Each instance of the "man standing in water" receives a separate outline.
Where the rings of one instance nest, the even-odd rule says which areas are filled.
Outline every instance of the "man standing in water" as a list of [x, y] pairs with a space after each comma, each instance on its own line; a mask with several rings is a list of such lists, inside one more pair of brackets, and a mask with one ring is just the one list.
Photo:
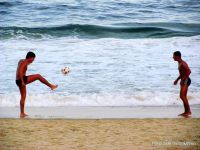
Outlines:
[[26, 59], [21, 59], [18, 63], [18, 65], [16, 73], [16, 83], [19, 88], [20, 94], [21, 94], [20, 107], [20, 118], [24, 118], [24, 117], [28, 116], [24, 111], [24, 107], [26, 96], [26, 85], [35, 81], [38, 80], [49, 87], [53, 90], [57, 88], [57, 85], [50, 84], [48, 81], [39, 74], [37, 74], [26, 76], [26, 72], [29, 64], [30, 65], [33, 62], [36, 56], [35, 55], [33, 52], [28, 52], [26, 56]]
[[190, 80], [189, 76], [191, 72], [191, 71], [186, 62], [182, 60], [180, 51], [176, 51], [175, 53], [174, 51], [173, 57], [174, 61], [177, 61], [178, 63], [179, 77], [174, 81], [174, 85], [176, 85], [181, 78], [180, 87], [181, 85], [180, 94], [180, 98], [182, 99], [184, 106], [185, 110], [186, 111], [178, 116], [181, 116], [187, 117], [192, 114], [191, 113], [191, 112], [187, 97], [187, 94], [188, 88], [191, 83], [191, 78]]

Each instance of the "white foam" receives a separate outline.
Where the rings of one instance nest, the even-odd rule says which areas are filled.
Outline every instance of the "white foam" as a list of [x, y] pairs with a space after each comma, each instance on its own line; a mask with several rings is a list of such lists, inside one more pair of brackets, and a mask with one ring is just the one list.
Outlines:
[[[179, 50], [183, 53], [183, 58], [187, 61], [192, 71], [191, 77], [192, 81], [189, 91], [189, 97], [191, 104], [199, 104], [200, 94], [199, 66], [200, 62], [200, 36], [192, 37], [180, 37], [161, 39], [116, 39], [112, 38], [102, 39], [80, 39], [72, 38], [48, 39], [16, 39], [0, 41], [0, 45], [1, 49], [0, 58], [1, 85], [0, 90], [0, 106], [18, 106], [20, 97], [15, 82], [15, 74], [17, 61], [25, 56], [28, 50], [34, 50], [37, 56], [35, 61], [29, 68], [27, 74], [31, 74], [40, 73], [50, 81], [59, 85], [58, 90], [53, 93], [48, 92], [49, 89], [37, 82], [28, 86], [28, 93], [26, 102], [27, 106], [61, 106], [65, 105], [82, 106], [109, 106], [162, 105], [182, 105], [182, 101], [178, 100], [179, 86], [173, 86], [173, 81], [178, 76], [177, 63], [172, 60], [172, 55], [175, 50]], [[72, 72], [67, 76], [63, 76], [59, 70], [65, 66], [69, 66]], [[69, 96], [64, 96], [67, 91]], [[70, 93], [82, 93], [80, 94], [72, 94]], [[144, 91], [142, 92], [135, 92], [137, 91]], [[32, 94], [34, 92], [38, 94]]]
[[[180, 99], [178, 95], [178, 93], [160, 92], [138, 92], [132, 95], [127, 95], [124, 93], [111, 93], [93, 94], [71, 95], [65, 95], [53, 93], [39, 94], [28, 94], [26, 100], [26, 106], [35, 107], [45, 107], [66, 106], [159, 106], [178, 105], [182, 105], [182, 101]], [[17, 93], [11, 93], [9, 94], [1, 94], [0, 97], [0, 107], [12, 107], [19, 106], [20, 98], [19, 94]], [[188, 95], [188, 99], [190, 104], [193, 105], [200, 104], [200, 93], [191, 93], [191, 91]]]

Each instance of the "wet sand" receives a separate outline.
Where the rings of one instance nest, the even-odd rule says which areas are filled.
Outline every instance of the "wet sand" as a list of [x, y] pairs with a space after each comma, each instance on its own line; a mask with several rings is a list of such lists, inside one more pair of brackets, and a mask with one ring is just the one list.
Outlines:
[[[26, 106], [25, 111], [29, 116], [28, 118], [42, 119], [122, 119], [143, 118], [183, 118], [177, 115], [183, 113], [184, 110], [183, 106], [162, 106], [156, 107], [148, 106], [126, 107], [94, 107], [90, 106], [84, 107], [78, 106], [72, 107], [74, 106], [67, 106], [63, 107], [27, 107]], [[19, 112], [20, 108], [18, 107], [0, 107], [0, 118], [19, 118]], [[200, 105], [193, 105], [191, 106], [192, 114], [192, 118], [200, 118]]]
[[100, 119], [87, 119], [89, 120], [83, 119], [72, 120], [68, 119], [0, 119], [0, 150], [19, 149], [33, 150], [35, 149], [48, 150], [46, 149], [55, 150], [114, 150], [153, 149], [165, 149], [172, 150], [176, 149], [180, 150], [185, 149], [191, 150], [192, 149], [200, 149], [200, 119], [196, 118], [176, 118], [172, 119]]

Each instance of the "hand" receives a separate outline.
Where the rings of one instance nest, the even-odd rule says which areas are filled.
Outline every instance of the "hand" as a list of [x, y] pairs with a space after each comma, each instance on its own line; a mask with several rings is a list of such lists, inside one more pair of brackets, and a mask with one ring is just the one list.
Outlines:
[[178, 80], [175, 80], [174, 83], [174, 85], [177, 85]]

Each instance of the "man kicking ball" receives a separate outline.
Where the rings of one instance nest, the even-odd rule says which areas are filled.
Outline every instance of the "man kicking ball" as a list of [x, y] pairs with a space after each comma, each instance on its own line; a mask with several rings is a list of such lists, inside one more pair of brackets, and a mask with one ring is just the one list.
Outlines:
[[30, 65], [33, 62], [36, 56], [35, 55], [33, 52], [28, 52], [26, 56], [26, 59], [21, 59], [18, 63], [18, 65], [16, 73], [16, 83], [19, 88], [20, 94], [21, 94], [20, 107], [20, 118], [23, 118], [27, 116], [27, 115], [24, 111], [24, 107], [26, 96], [26, 85], [35, 81], [38, 80], [49, 87], [53, 90], [57, 88], [59, 86], [51, 84], [44, 78], [39, 74], [37, 74], [26, 76], [26, 72], [29, 64]]
[[186, 111], [178, 116], [181, 116], [187, 117], [192, 114], [191, 113], [191, 112], [187, 97], [187, 94], [188, 88], [191, 83], [191, 78], [190, 80], [189, 76], [191, 72], [191, 71], [186, 62], [182, 60], [181, 55], [182, 54], [178, 51], [175, 51], [173, 55], [173, 59], [178, 62], [179, 76], [174, 82], [174, 85], [176, 85], [181, 78], [180, 87], [181, 85], [180, 94], [180, 98], [182, 99], [184, 106], [185, 110]]

